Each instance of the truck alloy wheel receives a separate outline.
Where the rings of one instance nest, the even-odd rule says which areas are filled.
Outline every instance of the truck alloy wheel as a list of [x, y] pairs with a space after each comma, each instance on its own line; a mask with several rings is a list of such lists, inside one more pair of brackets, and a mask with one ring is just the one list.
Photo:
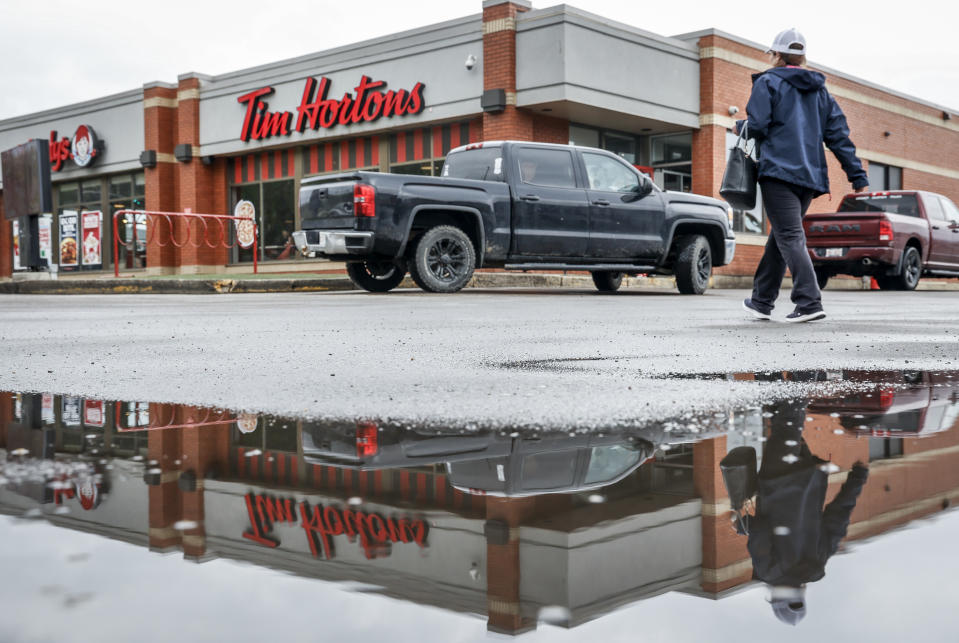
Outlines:
[[416, 242], [410, 267], [411, 277], [418, 286], [427, 292], [446, 293], [456, 292], [464, 287], [473, 275], [476, 260], [474, 247], [469, 237], [459, 227], [444, 225], [428, 229]]
[[366, 262], [356, 262], [348, 263], [346, 267], [348, 275], [355, 285], [370, 292], [387, 292], [399, 285], [406, 273], [406, 267], [404, 262], [384, 261], [368, 261]]
[[596, 271], [591, 273], [592, 279], [598, 291], [603, 292], [616, 292], [621, 286], [624, 275], [622, 272], [605, 271]]
[[677, 258], [675, 268], [675, 274], [678, 290], [683, 294], [703, 294], [708, 287], [712, 269], [710, 245], [703, 235], [690, 235], [677, 240]]
[[900, 274], [895, 280], [896, 288], [902, 290], [914, 290], [919, 282], [922, 271], [922, 263], [920, 254], [917, 248], [913, 246], [909, 246], [905, 249], [902, 261], [902, 269]]

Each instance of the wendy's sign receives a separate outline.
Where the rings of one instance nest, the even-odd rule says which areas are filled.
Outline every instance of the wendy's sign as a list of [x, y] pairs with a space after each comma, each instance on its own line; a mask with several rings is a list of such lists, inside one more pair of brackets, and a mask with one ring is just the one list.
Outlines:
[[281, 543], [272, 532], [274, 523], [298, 523], [306, 535], [312, 555], [319, 558], [332, 559], [335, 554], [334, 536], [346, 536], [350, 542], [358, 542], [368, 560], [388, 556], [394, 543], [415, 543], [421, 547], [427, 547], [428, 524], [425, 520], [393, 517], [387, 518], [377, 513], [365, 512], [361, 510], [319, 505], [311, 506], [305, 500], [297, 505], [295, 499], [281, 498], [251, 492], [245, 497], [250, 525], [243, 533], [243, 537], [264, 546], [274, 548]]
[[61, 170], [65, 161], [71, 158], [78, 167], [88, 167], [101, 151], [102, 146], [93, 129], [88, 125], [79, 125], [72, 139], [65, 137], [58, 139], [58, 131], [51, 131], [49, 139], [49, 154], [52, 170], [56, 172]]
[[246, 110], [240, 136], [243, 141], [260, 140], [307, 130], [329, 129], [335, 126], [373, 122], [381, 118], [419, 114], [425, 107], [423, 95], [425, 84], [418, 82], [409, 90], [386, 90], [386, 81], [375, 81], [364, 75], [352, 93], [347, 91], [340, 99], [327, 98], [331, 85], [328, 78], [307, 78], [300, 103], [295, 114], [290, 111], [270, 111], [266, 100], [274, 91], [274, 87], [264, 87], [238, 97], [237, 101], [245, 106]]

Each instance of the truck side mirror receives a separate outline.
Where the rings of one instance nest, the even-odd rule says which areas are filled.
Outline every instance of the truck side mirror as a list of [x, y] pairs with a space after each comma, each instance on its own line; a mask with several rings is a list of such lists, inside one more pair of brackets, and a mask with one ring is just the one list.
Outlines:
[[639, 173], [639, 184], [634, 190], [637, 199], [647, 197], [653, 190], [653, 181], [644, 173]]

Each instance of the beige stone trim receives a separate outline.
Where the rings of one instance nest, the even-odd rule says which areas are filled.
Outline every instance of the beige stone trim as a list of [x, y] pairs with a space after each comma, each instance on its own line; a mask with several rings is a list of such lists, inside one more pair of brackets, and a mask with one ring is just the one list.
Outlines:
[[206, 540], [205, 536], [197, 535], [184, 535], [182, 539], [182, 544], [185, 546], [190, 546], [200, 548], [205, 548], [206, 544]]
[[152, 539], [166, 539], [179, 537], [180, 533], [171, 527], [165, 527], [161, 528], [149, 528], [149, 537]]
[[713, 113], [711, 114], [701, 114], [699, 118], [700, 127], [713, 126], [721, 126], [727, 129], [731, 129], [734, 127], [736, 119], [725, 115]]
[[516, 19], [511, 17], [489, 21], [483, 23], [483, 35], [506, 31], [516, 31]]
[[169, 153], [161, 153], [157, 152], [157, 163], [177, 163], [176, 159], [174, 155]]
[[200, 97], [200, 93], [199, 89], [193, 88], [195, 89], [187, 89], [178, 91], [177, 95], [177, 99], [180, 101], [184, 100], [199, 99]]
[[[839, 86], [830, 85], [829, 90], [832, 95], [840, 97], [932, 125], [953, 131], [959, 132], [959, 122], [951, 120], [946, 121], [939, 117], [888, 101], [876, 98], [869, 95]], [[700, 49], [700, 58], [715, 58], [739, 65], [755, 71], [763, 71], [769, 68], [769, 64], [742, 54], [717, 47], [706, 47]]]
[[178, 101], [174, 98], [152, 97], [144, 100], [144, 110], [152, 107], [177, 108], [178, 106]]
[[753, 570], [751, 557], [717, 569], [702, 568], [702, 580], [705, 582], [716, 583], [720, 583], [740, 577]]
[[517, 103], [517, 96], [516, 92], [510, 91], [505, 92], [506, 96], [506, 104], [515, 106]]
[[890, 165], [898, 166], [904, 168], [954, 179], [959, 179], [959, 170], [956, 170], [924, 163], [869, 150], [861, 149], [856, 151], [860, 157], [867, 160]]
[[488, 612], [491, 614], [518, 616], [520, 613], [520, 607], [518, 602], [514, 601], [509, 601], [492, 598], [488, 600]]
[[730, 501], [727, 499], [716, 503], [707, 504], [706, 502], [702, 506], [702, 516], [719, 516], [731, 511]]

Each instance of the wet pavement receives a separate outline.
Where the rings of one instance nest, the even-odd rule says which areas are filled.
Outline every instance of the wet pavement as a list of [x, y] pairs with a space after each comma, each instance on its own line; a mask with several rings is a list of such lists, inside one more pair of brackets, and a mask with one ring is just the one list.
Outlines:
[[[959, 528], [959, 371], [936, 369], [767, 369], [734, 371], [674, 369], [647, 375], [658, 390], [674, 390], [678, 412], [648, 419], [609, 417], [585, 430], [580, 422], [505, 422], [496, 414], [417, 422], [357, 404], [349, 417], [250, 412], [246, 406], [160, 402], [146, 389], [128, 399], [15, 389], [0, 396], [0, 554], [3, 641], [320, 640], [484, 640], [492, 634], [525, 640], [739, 640], [752, 636], [796, 640], [854, 637], [879, 641], [953, 641], [959, 621], [950, 588], [959, 572], [954, 546]], [[636, 364], [611, 355], [584, 359], [490, 359], [491, 368], [542, 377], [584, 376], [596, 368], [632, 369]], [[712, 387], [747, 391], [741, 398], [691, 399], [683, 393]]]
[[[360, 412], [409, 422], [467, 426], [471, 422], [591, 429], [617, 422], [629, 424], [765, 401], [820, 385], [801, 382], [744, 383], [706, 380], [662, 380], [662, 374], [817, 368], [959, 368], [959, 298], [949, 292], [825, 292], [827, 321], [795, 325], [747, 321], [740, 306], [746, 291], [711, 291], [700, 298], [634, 288], [613, 296], [570, 290], [467, 291], [451, 296], [433, 296], [412, 290], [380, 296], [358, 293], [186, 296], [2, 296], [0, 309], [0, 389], [63, 392], [110, 399], [144, 399], [347, 420]], [[792, 308], [784, 296], [775, 314], [780, 317]]]

